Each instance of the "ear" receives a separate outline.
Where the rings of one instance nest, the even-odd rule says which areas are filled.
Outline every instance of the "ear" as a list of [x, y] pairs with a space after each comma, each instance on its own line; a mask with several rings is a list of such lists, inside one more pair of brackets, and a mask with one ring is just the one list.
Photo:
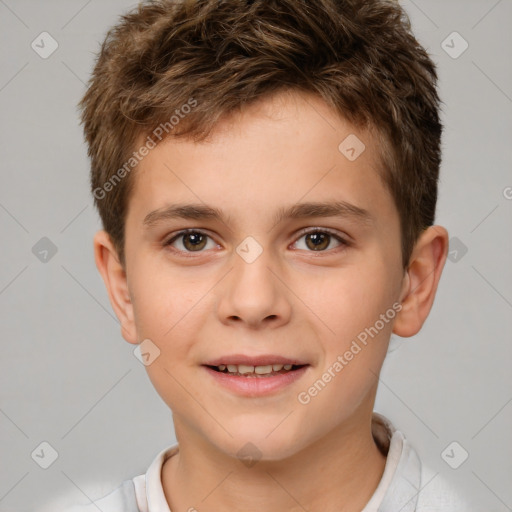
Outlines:
[[408, 267], [405, 274], [400, 298], [402, 307], [395, 320], [393, 332], [399, 336], [408, 337], [415, 335], [420, 330], [430, 311], [434, 300], [437, 288], [447, 256], [449, 241], [447, 230], [441, 226], [429, 226], [420, 236], [413, 249]]
[[96, 233], [94, 237], [94, 252], [96, 265], [102, 277], [106, 287], [112, 307], [121, 325], [121, 333], [124, 339], [130, 343], [137, 344], [137, 340], [132, 303], [128, 287], [126, 273], [118, 258], [117, 252], [107, 232], [101, 230]]

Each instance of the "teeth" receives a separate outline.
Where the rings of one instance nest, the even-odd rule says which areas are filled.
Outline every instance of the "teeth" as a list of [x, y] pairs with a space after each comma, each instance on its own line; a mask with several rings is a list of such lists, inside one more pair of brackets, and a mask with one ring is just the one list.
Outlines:
[[273, 366], [271, 365], [268, 365], [264, 366], [258, 366], [254, 367], [254, 372], [257, 374], [264, 374], [271, 373], [273, 370]]
[[288, 371], [292, 369], [292, 364], [281, 365], [283, 364], [263, 365], [259, 366], [241, 365], [230, 365], [232, 364], [225, 365], [223, 364], [218, 366], [218, 369], [222, 372], [226, 370], [226, 368], [228, 373], [250, 374], [250, 373], [262, 375], [280, 371], [283, 369]]

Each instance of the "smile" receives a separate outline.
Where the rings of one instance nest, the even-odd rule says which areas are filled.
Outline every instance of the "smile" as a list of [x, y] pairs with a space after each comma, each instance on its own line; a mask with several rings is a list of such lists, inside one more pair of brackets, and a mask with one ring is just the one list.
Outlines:
[[226, 374], [238, 376], [253, 377], [264, 377], [282, 374], [297, 370], [297, 369], [307, 365], [278, 364], [254, 366], [248, 365], [222, 364], [218, 366], [209, 366], [213, 369]]
[[243, 365], [221, 365], [216, 366], [212, 365], [201, 365], [210, 376], [215, 384], [236, 394], [247, 397], [256, 397], [275, 394], [283, 390], [288, 386], [303, 377], [310, 367], [310, 364], [300, 365], [284, 365], [280, 364], [255, 366]]

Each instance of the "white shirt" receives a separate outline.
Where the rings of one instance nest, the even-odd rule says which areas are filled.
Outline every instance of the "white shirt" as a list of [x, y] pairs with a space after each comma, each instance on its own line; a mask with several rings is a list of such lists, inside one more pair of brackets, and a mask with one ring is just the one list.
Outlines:
[[[361, 512], [467, 512], [472, 510], [460, 494], [440, 475], [428, 470], [422, 465], [416, 452], [401, 433], [383, 416], [374, 412], [372, 418], [372, 434], [381, 451], [387, 455], [384, 472], [374, 494]], [[108, 495], [88, 505], [68, 508], [63, 512], [95, 512], [99, 509], [103, 512], [171, 512], [164, 494], [161, 478], [161, 473], [164, 461], [179, 451], [177, 443], [159, 452], [149, 467], [146, 473], [125, 481]]]

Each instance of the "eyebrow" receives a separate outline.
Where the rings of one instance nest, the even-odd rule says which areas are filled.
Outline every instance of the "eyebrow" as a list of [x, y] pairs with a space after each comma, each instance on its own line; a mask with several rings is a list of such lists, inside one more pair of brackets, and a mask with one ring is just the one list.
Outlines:
[[[288, 207], [282, 207], [278, 209], [273, 219], [273, 226], [281, 222], [286, 219], [300, 219], [312, 217], [332, 217], [347, 218], [362, 223], [369, 224], [373, 222], [373, 217], [369, 211], [344, 201], [336, 201], [332, 202], [314, 202], [298, 203]], [[146, 215], [143, 222], [144, 226], [151, 227], [161, 222], [174, 219], [211, 220], [217, 220], [227, 224], [228, 220], [225, 215], [220, 209], [203, 204], [175, 204], [159, 209], [155, 210]]]

